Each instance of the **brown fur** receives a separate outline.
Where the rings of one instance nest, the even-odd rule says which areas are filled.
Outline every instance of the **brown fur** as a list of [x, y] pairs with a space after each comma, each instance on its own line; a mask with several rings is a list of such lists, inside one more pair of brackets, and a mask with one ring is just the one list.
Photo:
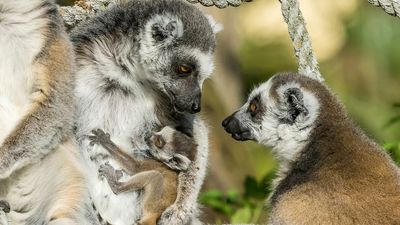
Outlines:
[[347, 116], [345, 110], [328, 88], [318, 82], [306, 77], [292, 74], [288, 74], [275, 77], [271, 95], [276, 97], [275, 89], [283, 83], [293, 81], [300, 83], [303, 88], [312, 92], [318, 97], [320, 104], [320, 114], [315, 123], [315, 128], [311, 135], [309, 142], [286, 176], [278, 185], [272, 197], [272, 208], [271, 224], [287, 225], [292, 224], [298, 225], [321, 224], [366, 224], [370, 225], [391, 224], [400, 224], [400, 175], [399, 170], [383, 149], [376, 144], [357, 128]]

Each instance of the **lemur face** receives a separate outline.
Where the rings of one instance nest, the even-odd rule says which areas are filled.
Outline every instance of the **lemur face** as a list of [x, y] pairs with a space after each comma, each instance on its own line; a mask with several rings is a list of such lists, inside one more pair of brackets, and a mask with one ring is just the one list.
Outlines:
[[[195, 19], [204, 19], [202, 26], [198, 26], [194, 24], [189, 24], [186, 18], [180, 18], [174, 15], [165, 14], [155, 16], [147, 22], [141, 36], [140, 57], [147, 77], [164, 95], [168, 96], [176, 111], [181, 112], [198, 113], [201, 109], [201, 89], [204, 80], [211, 75], [213, 68], [213, 56], [215, 44], [215, 38], [211, 25], [204, 16]], [[192, 40], [190, 44], [186, 39], [191, 39], [193, 35], [197, 35], [197, 40]]]
[[172, 169], [176, 170], [181, 171], [187, 170], [191, 162], [192, 158], [192, 151], [195, 151], [196, 146], [194, 143], [193, 139], [182, 133], [172, 128], [167, 126], [160, 131], [152, 135], [149, 140], [148, 144], [150, 148], [149, 152], [154, 158], [162, 162]]
[[272, 148], [283, 157], [290, 157], [285, 154], [291, 154], [294, 148], [301, 147], [305, 142], [310, 134], [319, 111], [319, 103], [317, 97], [303, 86], [296, 78], [297, 74], [278, 74], [269, 79], [269, 80], [253, 90], [249, 96], [247, 101], [240, 109], [224, 120], [222, 124], [226, 131], [231, 134], [233, 138], [240, 141], [253, 140]]

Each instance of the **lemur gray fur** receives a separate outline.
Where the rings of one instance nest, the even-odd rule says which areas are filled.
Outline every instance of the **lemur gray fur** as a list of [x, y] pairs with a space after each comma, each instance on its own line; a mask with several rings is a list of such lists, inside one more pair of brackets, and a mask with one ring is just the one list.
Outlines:
[[71, 142], [67, 138], [72, 136], [73, 110], [73, 82], [74, 62], [72, 46], [65, 32], [54, 1], [44, 0], [0, 0], [0, 196], [1, 204], [0, 208], [1, 224], [21, 225], [32, 224], [58, 225], [65, 224], [86, 224], [77, 222], [83, 214], [83, 208], [87, 194], [84, 183], [84, 178], [76, 164], [75, 152]]
[[251, 92], [246, 103], [239, 110], [223, 121], [223, 125], [228, 133], [236, 140], [254, 140], [264, 145], [271, 147], [280, 161], [280, 166], [277, 177], [274, 183], [274, 191], [270, 198], [272, 209], [269, 224], [274, 225], [339, 224], [343, 225], [354, 224], [367, 224], [371, 225], [388, 224], [400, 224], [400, 176], [399, 169], [390, 158], [387, 153], [352, 123], [342, 105], [331, 91], [323, 84], [308, 77], [296, 74], [283, 73], [274, 76]]
[[[88, 182], [91, 187], [90, 192], [93, 203], [103, 219], [113, 225], [129, 225], [141, 218], [143, 197], [139, 192], [114, 194], [106, 181], [98, 178], [98, 169], [106, 162], [116, 169], [121, 169], [121, 164], [112, 158], [106, 150], [98, 146], [90, 146], [88, 135], [95, 129], [101, 129], [110, 134], [116, 144], [140, 161], [147, 154], [140, 150], [147, 149], [146, 139], [152, 132], [165, 126], [171, 126], [192, 136], [198, 145], [196, 159], [185, 172], [181, 172], [178, 177], [178, 193], [175, 203], [164, 212], [158, 224], [185, 224], [196, 221], [198, 210], [197, 197], [205, 175], [208, 153], [208, 131], [200, 117], [193, 114], [200, 111], [201, 89], [204, 80], [212, 74], [215, 43], [216, 24], [191, 4], [176, 0], [161, 0], [159, 1], [124, 1], [114, 6], [73, 30], [71, 36], [76, 49], [78, 70], [75, 90], [78, 108], [77, 137], [86, 166]], [[127, 178], [125, 173], [121, 181]]]
[[109, 152], [112, 158], [116, 159], [122, 166], [125, 172], [133, 176], [124, 182], [118, 181], [123, 174], [120, 170], [116, 171], [113, 167], [108, 164], [103, 165], [99, 170], [100, 175], [106, 178], [111, 188], [115, 194], [131, 191], [144, 190], [143, 211], [143, 216], [138, 224], [143, 225], [156, 225], [156, 221], [167, 208], [174, 203], [177, 195], [177, 180], [178, 172], [187, 170], [194, 159], [197, 147], [192, 138], [170, 127], [164, 127], [161, 131], [154, 134], [148, 139], [149, 153], [153, 159], [148, 159], [139, 161], [132, 157], [112, 142], [109, 135], [100, 130], [93, 130], [93, 136], [90, 136], [91, 144], [99, 144]]

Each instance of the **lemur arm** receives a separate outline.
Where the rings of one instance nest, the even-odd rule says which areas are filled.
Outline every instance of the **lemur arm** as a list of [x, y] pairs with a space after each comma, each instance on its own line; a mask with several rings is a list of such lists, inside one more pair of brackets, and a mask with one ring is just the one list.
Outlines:
[[39, 160], [55, 148], [68, 133], [72, 131], [73, 117], [73, 80], [72, 73], [73, 63], [72, 48], [66, 40], [68, 38], [59, 34], [53, 35], [50, 33], [47, 41], [42, 50], [36, 57], [33, 63], [34, 86], [32, 92], [33, 102], [28, 113], [22, 119], [6, 139], [0, 147], [0, 178], [7, 178], [16, 170]]
[[144, 160], [145, 161], [139, 161], [125, 152], [110, 139], [110, 135], [102, 130], [100, 130], [102, 129], [92, 130], [93, 136], [89, 136], [89, 140], [91, 141], [91, 144], [99, 144], [111, 154], [111, 157], [121, 164], [122, 168], [129, 174], [133, 174], [144, 170], [148, 167], [148, 161]]
[[204, 123], [201, 119], [197, 118], [194, 120], [193, 133], [193, 137], [198, 145], [197, 148], [196, 157], [189, 167], [188, 170], [180, 172], [178, 178], [178, 182], [177, 197], [173, 205], [168, 208], [162, 215], [159, 220], [158, 225], [177, 224], [186, 224], [195, 218], [198, 210], [197, 199], [199, 193], [205, 177], [208, 157], [208, 131]]

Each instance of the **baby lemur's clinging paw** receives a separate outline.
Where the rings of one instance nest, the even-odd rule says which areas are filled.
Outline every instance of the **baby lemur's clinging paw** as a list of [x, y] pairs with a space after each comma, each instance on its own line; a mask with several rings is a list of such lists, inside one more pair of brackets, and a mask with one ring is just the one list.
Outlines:
[[93, 135], [89, 136], [88, 137], [90, 141], [90, 145], [92, 145], [92, 146], [96, 144], [103, 145], [110, 143], [112, 143], [111, 139], [110, 138], [110, 134], [104, 132], [104, 131], [100, 129], [91, 130]]
[[106, 179], [108, 182], [110, 187], [114, 193], [114, 194], [118, 194], [121, 192], [118, 187], [120, 186], [120, 184], [119, 180], [122, 176], [123, 175], [121, 170], [116, 170], [108, 163], [101, 165], [98, 172], [99, 172], [99, 177], [102, 178], [106, 178]]
[[10, 211], [10, 206], [8, 202], [4, 200], [0, 200], [0, 211], [2, 211], [6, 213], [9, 213]]

